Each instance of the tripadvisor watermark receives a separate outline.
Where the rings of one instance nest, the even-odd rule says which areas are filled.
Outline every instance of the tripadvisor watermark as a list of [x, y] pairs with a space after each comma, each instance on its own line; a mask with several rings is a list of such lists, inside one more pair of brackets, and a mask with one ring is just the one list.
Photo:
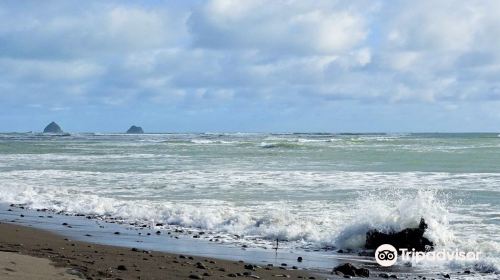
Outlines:
[[417, 251], [415, 249], [399, 248], [399, 254], [395, 247], [389, 244], [384, 244], [379, 246], [375, 252], [375, 258], [378, 264], [382, 266], [393, 266], [399, 257], [403, 261], [408, 262], [435, 261], [451, 261], [455, 260], [462, 261], [470, 261], [479, 260], [481, 252], [477, 251], [478, 252], [471, 251], [467, 252], [456, 249], [451, 251], [447, 250], [441, 250], [425, 252]]

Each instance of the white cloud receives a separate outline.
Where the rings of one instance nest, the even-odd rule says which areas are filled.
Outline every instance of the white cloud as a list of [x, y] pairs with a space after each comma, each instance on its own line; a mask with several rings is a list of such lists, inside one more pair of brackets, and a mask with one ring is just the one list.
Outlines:
[[388, 30], [388, 40], [394, 47], [412, 50], [419, 49], [438, 51], [467, 51], [474, 47], [475, 40], [480, 34], [481, 28], [490, 23], [485, 22], [484, 14], [493, 12], [484, 9], [494, 9], [497, 7], [489, 7], [483, 6], [477, 1], [462, 2], [445, 0], [446, 1], [422, 1], [407, 3], [402, 2], [390, 15]]
[[[0, 5], [0, 48], [0, 96], [16, 94], [36, 104], [51, 99], [120, 105], [140, 99], [167, 102], [198, 102], [200, 106], [240, 100], [271, 103], [275, 98], [287, 104], [318, 103], [333, 100], [350, 99], [362, 102], [421, 102], [425, 103], [499, 99], [500, 51], [500, 3], [492, 1], [420, 1], [416, 2], [338, 1], [323, 0], [317, 1], [212, 0], [204, 2], [192, 2], [172, 7], [167, 3], [132, 4], [125, 2], [85, 2], [55, 1], [42, 6], [34, 2]], [[45, 92], [38, 97], [29, 92]]]
[[372, 9], [368, 4], [361, 9], [338, 5], [335, 1], [317, 1], [306, 4], [302, 1], [261, 1], [212, 0], [196, 8], [189, 19], [190, 30], [194, 39], [195, 46], [212, 48], [231, 49], [237, 48], [246, 49], [254, 49], [265, 52], [269, 51], [279, 55], [288, 55], [292, 52], [307, 54], [333, 54], [348, 50], [361, 44], [366, 38], [368, 32], [365, 17]]
[[105, 73], [105, 69], [104, 68], [96, 64], [80, 60], [64, 61], [39, 60], [23, 59], [4, 59], [0, 58], [0, 69], [4, 76], [10, 76], [20, 81], [24, 79], [31, 81], [69, 81], [93, 79]]
[[32, 2], [25, 3], [25, 7], [12, 6], [9, 11], [1, 15], [0, 39], [2, 43], [0, 47], [0, 56], [13, 56], [60, 59], [67, 57], [73, 58], [77, 57], [88, 56], [95, 58], [100, 55], [121, 54], [133, 51], [144, 51], [177, 44], [182, 38], [185, 29], [181, 28], [183, 20], [181, 15], [172, 16], [163, 8], [157, 9], [128, 5], [123, 5], [93, 1], [83, 2], [73, 6], [66, 4], [59, 2], [50, 7]]

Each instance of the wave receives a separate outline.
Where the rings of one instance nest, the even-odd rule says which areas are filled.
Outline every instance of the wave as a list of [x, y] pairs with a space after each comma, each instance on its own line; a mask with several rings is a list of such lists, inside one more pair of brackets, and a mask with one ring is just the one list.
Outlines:
[[214, 236], [218, 236], [227, 242], [233, 241], [235, 235], [250, 238], [242, 241], [258, 240], [269, 241], [267, 245], [272, 246], [272, 242], [277, 238], [291, 242], [319, 241], [322, 237], [316, 235], [315, 226], [315, 221], [305, 221], [297, 222], [296, 216], [276, 207], [275, 203], [259, 206], [267, 210], [268, 214], [261, 216], [256, 216], [228, 202], [216, 200], [207, 200], [191, 201], [187, 204], [182, 202], [173, 202], [142, 200], [125, 200], [106, 197], [65, 189], [57, 190], [39, 187], [18, 188], [15, 192], [0, 192], [0, 201], [17, 204], [33, 209], [48, 209], [56, 212], [74, 215], [78, 214], [89, 215], [105, 220], [121, 221], [126, 224], [148, 225], [153, 226], [159, 223], [164, 224], [166, 228], [179, 228], [212, 232]]
[[304, 146], [297, 142], [284, 141], [282, 142], [272, 142], [274, 143], [263, 142], [259, 145], [261, 148], [270, 149], [280, 148], [283, 149], [291, 149], [303, 147]]
[[436, 251], [444, 249], [449, 252], [457, 251], [474, 252], [481, 252], [481, 259], [474, 261], [459, 260], [445, 261], [431, 261], [416, 263], [412, 263], [412, 267], [418, 265], [430, 268], [471, 269], [480, 273], [499, 273], [500, 261], [498, 254], [500, 250], [499, 242], [479, 240], [472, 237], [457, 237], [448, 219], [451, 215], [447, 209], [450, 202], [445, 196], [440, 198], [436, 190], [421, 190], [414, 194], [404, 195], [397, 191], [387, 192], [382, 200], [380, 195], [368, 195], [363, 199], [357, 201], [356, 218], [337, 235], [334, 242], [337, 247], [352, 250], [362, 250], [366, 241], [366, 232], [373, 229], [383, 232], [401, 231], [406, 228], [417, 228], [421, 217], [424, 218], [429, 227], [423, 235], [434, 243]]
[[350, 249], [358, 249], [363, 248], [366, 240], [366, 232], [372, 229], [378, 230], [382, 232], [400, 231], [406, 228], [417, 228], [419, 224], [420, 218], [424, 218], [429, 227], [424, 235], [439, 246], [445, 246], [451, 242], [454, 238], [453, 232], [450, 229], [448, 219], [449, 214], [446, 207], [446, 201], [439, 200], [435, 190], [427, 190], [425, 191], [419, 191], [415, 194], [408, 195], [404, 195], [397, 191], [390, 192], [386, 193], [385, 199], [381, 199], [379, 195], [371, 194], [365, 194], [363, 199], [358, 200], [356, 210], [355, 219], [351, 224], [341, 231], [335, 242], [338, 247]]
[[[132, 200], [106, 197], [72, 188], [31, 187], [14, 187], [0, 192], [0, 201], [25, 205], [30, 208], [39, 209], [44, 208], [72, 214], [82, 214], [116, 218], [127, 222], [148, 223], [155, 223], [159, 222], [174, 226], [196, 228], [231, 234], [249, 235], [266, 240], [273, 240], [278, 237], [283, 240], [316, 243], [317, 246], [334, 245], [339, 248], [363, 248], [366, 231], [374, 227], [380, 230], [394, 229], [398, 230], [408, 227], [417, 227], [420, 217], [424, 217], [429, 225], [429, 238], [438, 244], [447, 245], [454, 236], [448, 228], [445, 209], [439, 204], [430, 207], [436, 200], [433, 195], [420, 191], [416, 200], [410, 197], [398, 199], [395, 205], [371, 196], [357, 202], [357, 211], [351, 214], [355, 219], [344, 219], [342, 223], [330, 222], [328, 217], [304, 218], [299, 215], [291, 213], [284, 202], [260, 202], [257, 206], [260, 212], [250, 207], [238, 206], [226, 201], [216, 200], [195, 200], [174, 202], [139, 199]], [[415, 206], [408, 208], [407, 203], [417, 201]], [[323, 224], [330, 225], [322, 230], [318, 226]], [[319, 205], [318, 209], [309, 210], [316, 211], [326, 206]]]
[[230, 144], [239, 143], [235, 141], [227, 141], [219, 140], [201, 139], [193, 139], [188, 142], [195, 144]]
[[[367, 230], [376, 229], [381, 231], [400, 230], [409, 227], [417, 227], [421, 217], [425, 219], [429, 227], [426, 236], [436, 244], [436, 249], [480, 250], [485, 254], [485, 258], [476, 263], [452, 262], [440, 265], [451, 267], [471, 267], [479, 271], [498, 271], [499, 263], [498, 255], [500, 243], [492, 240], [476, 239], [471, 236], [456, 237], [456, 228], [448, 219], [454, 215], [448, 210], [452, 201], [445, 195], [435, 190], [404, 191], [391, 189], [360, 191], [356, 194], [357, 199], [341, 201], [337, 204], [327, 201], [300, 201], [298, 206], [290, 206], [288, 201], [254, 201], [250, 204], [240, 204], [222, 200], [208, 199], [170, 200], [151, 198], [137, 199], [135, 195], [115, 196], [121, 188], [111, 189], [97, 195], [94, 189], [63, 186], [41, 186], [36, 182], [31, 186], [21, 186], [13, 182], [0, 189], [0, 201], [9, 203], [22, 204], [33, 209], [48, 209], [58, 212], [73, 214], [95, 215], [103, 219], [116, 219], [127, 224], [148, 225], [153, 226], [161, 222], [168, 229], [179, 228], [192, 230], [205, 231], [210, 236], [219, 236], [223, 242], [236, 243], [244, 243], [249, 245], [262, 244], [271, 248], [274, 239], [287, 240], [286, 246], [303, 249], [342, 248], [358, 250], [363, 248]], [[72, 181], [56, 180], [63, 184]], [[434, 266], [437, 264], [423, 264], [427, 266]], [[156, 181], [161, 177], [150, 179]], [[234, 175], [226, 177], [241, 177]]]

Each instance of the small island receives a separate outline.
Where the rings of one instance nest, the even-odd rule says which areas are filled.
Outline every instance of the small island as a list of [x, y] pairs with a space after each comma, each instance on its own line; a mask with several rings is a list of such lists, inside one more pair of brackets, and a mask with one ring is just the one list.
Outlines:
[[133, 125], [127, 130], [127, 132], [125, 133], [130, 134], [143, 134], [144, 132], [142, 128], [142, 127], [137, 126]]
[[43, 132], [44, 133], [48, 133], [59, 134], [63, 133], [63, 131], [59, 125], [53, 121], [54, 122], [52, 122], [46, 126]]

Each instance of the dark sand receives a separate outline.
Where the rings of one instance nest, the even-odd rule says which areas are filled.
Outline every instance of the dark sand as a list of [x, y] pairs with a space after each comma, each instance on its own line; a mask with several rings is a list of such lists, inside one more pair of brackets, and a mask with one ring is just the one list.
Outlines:
[[[73, 278], [94, 279], [219, 279], [223, 278], [240, 279], [325, 279], [324, 276], [314, 275], [309, 271], [294, 269], [287, 267], [252, 266], [255, 268], [246, 267], [248, 263], [215, 259], [203, 257], [184, 256], [165, 253], [102, 245], [70, 240], [64, 237], [43, 230], [6, 223], [0, 223], [0, 251], [48, 259], [56, 266], [65, 269], [66, 277], [68, 272]], [[339, 276], [331, 275], [328, 279], [340, 278]], [[40, 279], [38, 278], [25, 278], [29, 279]]]

